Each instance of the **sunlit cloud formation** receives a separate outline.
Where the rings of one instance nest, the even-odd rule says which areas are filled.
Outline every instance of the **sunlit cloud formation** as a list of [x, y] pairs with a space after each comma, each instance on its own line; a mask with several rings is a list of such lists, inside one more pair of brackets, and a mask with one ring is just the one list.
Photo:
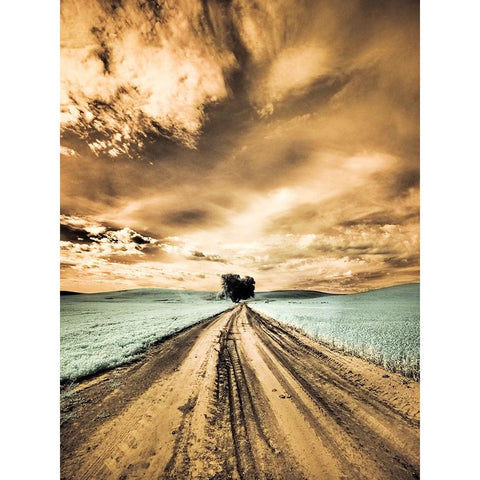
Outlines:
[[413, 0], [277, 1], [256, 2], [247, 0], [218, 1], [62, 0], [61, 5], [61, 221], [62, 289], [96, 291], [143, 287], [219, 289], [221, 273], [232, 272], [255, 277], [258, 290], [302, 288], [339, 292], [353, 292], [419, 280], [419, 3]]

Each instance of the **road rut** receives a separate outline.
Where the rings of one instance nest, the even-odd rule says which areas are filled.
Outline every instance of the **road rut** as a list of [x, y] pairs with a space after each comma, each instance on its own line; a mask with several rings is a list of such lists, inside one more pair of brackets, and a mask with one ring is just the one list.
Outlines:
[[[259, 314], [246, 305], [239, 305], [165, 342], [140, 365], [116, 370], [74, 387], [66, 402], [72, 417], [61, 429], [61, 477], [66, 480], [91, 479], [293, 479], [419, 479], [419, 437], [418, 384], [356, 358], [342, 355], [280, 323]], [[107, 389], [114, 378], [116, 387]]]

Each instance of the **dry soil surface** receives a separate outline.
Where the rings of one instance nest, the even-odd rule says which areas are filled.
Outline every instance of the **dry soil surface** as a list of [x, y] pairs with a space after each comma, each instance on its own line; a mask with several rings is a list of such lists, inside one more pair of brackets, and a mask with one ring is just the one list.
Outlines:
[[273, 320], [260, 315], [245, 305], [241, 305], [183, 331], [152, 349], [141, 362], [103, 374], [64, 389], [61, 394], [62, 419], [61, 436], [61, 478], [70, 480], [115, 479], [341, 479], [410, 479], [419, 477], [419, 384], [357, 358], [343, 355]]

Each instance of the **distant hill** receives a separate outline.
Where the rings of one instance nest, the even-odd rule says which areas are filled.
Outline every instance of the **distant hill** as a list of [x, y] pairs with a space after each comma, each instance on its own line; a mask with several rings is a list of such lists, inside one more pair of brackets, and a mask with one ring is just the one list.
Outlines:
[[217, 292], [185, 290], [163, 289], [141, 288], [143, 289], [135, 289], [79, 294], [81, 292], [61, 291], [61, 295], [66, 302], [104, 302], [105, 300], [119, 302], [146, 302], [150, 301], [165, 302], [184, 302], [188, 300], [193, 303], [199, 300], [215, 301], [217, 296]]
[[281, 290], [265, 292], [255, 292], [255, 300], [292, 300], [311, 299], [321, 297], [334, 296], [338, 297], [341, 296], [361, 298], [374, 298], [393, 297], [397, 296], [402, 297], [406, 295], [419, 295], [420, 283], [411, 283], [401, 285], [371, 290], [363, 292], [347, 294], [345, 293], [329, 293], [312, 290]]
[[272, 299], [305, 299], [314, 298], [332, 295], [328, 293], [318, 291], [308, 290], [275, 290], [277, 291], [259, 292], [255, 292], [255, 299], [261, 300]]
[[[212, 300], [217, 300], [217, 292], [188, 290], [145, 288], [133, 289], [92, 293], [85, 294], [85, 293], [63, 290], [59, 292], [61, 296], [69, 296], [84, 295], [90, 301], [97, 301], [110, 300], [125, 301], [144, 298], [146, 299], [155, 297], [155, 301], [182, 301], [189, 297], [194, 301], [194, 299]], [[282, 300], [289, 299], [293, 300], [310, 299], [329, 296], [368, 296], [372, 295], [377, 297], [383, 295], [402, 295], [410, 293], [414, 293], [418, 295], [419, 287], [419, 283], [411, 283], [402, 285], [377, 289], [355, 294], [336, 293], [329, 293], [313, 290], [279, 290], [255, 292], [255, 298], [249, 301], [261, 300]]]

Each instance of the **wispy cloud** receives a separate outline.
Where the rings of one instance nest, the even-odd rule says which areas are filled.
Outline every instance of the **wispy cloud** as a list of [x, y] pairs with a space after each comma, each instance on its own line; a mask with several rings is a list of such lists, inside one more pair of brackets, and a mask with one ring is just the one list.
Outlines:
[[[116, 281], [134, 287], [138, 282], [192, 288], [216, 289], [224, 269], [256, 277], [258, 288], [317, 288], [350, 291], [418, 280], [419, 222], [419, 2], [359, 0], [317, 2], [308, 0], [205, 2], [186, 0], [176, 2], [87, 0], [80, 5], [72, 0], [61, 3], [61, 74], [62, 110], [61, 189], [64, 277], [69, 287], [101, 288], [114, 272]], [[118, 262], [129, 262], [132, 270], [111, 269]]]

